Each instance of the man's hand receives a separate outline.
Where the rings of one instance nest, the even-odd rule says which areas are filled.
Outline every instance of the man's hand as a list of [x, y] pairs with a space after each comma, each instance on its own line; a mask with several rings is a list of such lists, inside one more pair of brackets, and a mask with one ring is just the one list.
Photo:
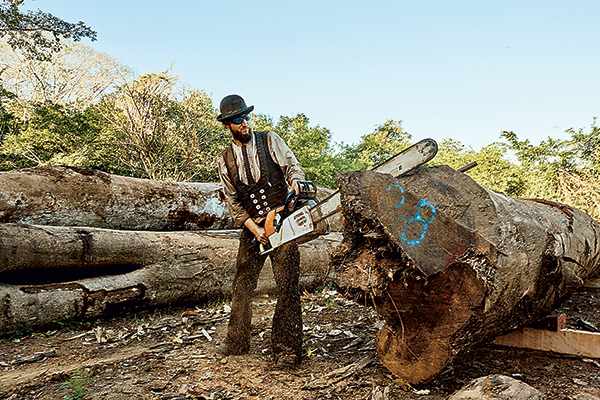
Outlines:
[[269, 240], [267, 235], [265, 229], [256, 224], [251, 218], [248, 218], [244, 223], [244, 224], [255, 236], [258, 241], [263, 244], [268, 244]]
[[290, 193], [293, 190], [297, 196], [298, 194], [299, 196], [300, 190], [298, 184], [298, 179], [292, 181], [292, 183]]

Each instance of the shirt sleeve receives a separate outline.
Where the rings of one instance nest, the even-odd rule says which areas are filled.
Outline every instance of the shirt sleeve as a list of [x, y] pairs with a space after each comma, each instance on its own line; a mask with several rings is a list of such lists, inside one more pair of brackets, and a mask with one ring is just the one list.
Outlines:
[[295, 180], [305, 180], [305, 174], [301, 169], [298, 161], [295, 156], [279, 135], [274, 132], [270, 131], [267, 134], [268, 145], [273, 159], [281, 168], [289, 185]]
[[229, 177], [227, 168], [223, 154], [220, 158], [218, 166], [218, 170], [229, 212], [233, 220], [238, 226], [242, 227], [244, 223], [250, 216], [239, 199], [236, 191]]

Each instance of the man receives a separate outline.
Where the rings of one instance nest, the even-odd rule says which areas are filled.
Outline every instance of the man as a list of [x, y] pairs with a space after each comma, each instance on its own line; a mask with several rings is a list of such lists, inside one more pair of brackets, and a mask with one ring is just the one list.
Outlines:
[[[253, 132], [249, 125], [250, 114], [255, 106], [247, 107], [243, 98], [235, 94], [224, 97], [220, 104], [220, 114], [216, 119], [231, 131], [233, 139], [232, 144], [222, 152], [219, 162], [219, 173], [230, 213], [236, 223], [243, 228], [241, 233], [232, 292], [231, 312], [227, 336], [221, 350], [224, 355], [236, 355], [248, 353], [250, 348], [252, 309], [251, 305], [258, 278], [267, 256], [260, 256], [259, 243], [268, 244], [268, 239], [263, 225], [268, 211], [282, 205], [289, 190], [294, 190], [298, 193], [298, 180], [304, 180], [305, 176], [295, 156], [279, 136], [271, 131]], [[279, 366], [292, 367], [298, 366], [302, 358], [302, 322], [299, 287], [299, 252], [297, 244], [290, 243], [277, 248], [269, 254], [278, 290], [278, 298], [272, 322], [271, 347], [274, 362]]]

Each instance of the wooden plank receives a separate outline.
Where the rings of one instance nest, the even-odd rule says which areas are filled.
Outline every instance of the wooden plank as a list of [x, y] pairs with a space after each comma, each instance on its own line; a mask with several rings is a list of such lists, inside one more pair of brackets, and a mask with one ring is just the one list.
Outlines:
[[555, 331], [525, 327], [513, 332], [496, 338], [493, 343], [497, 345], [556, 352], [558, 353], [578, 355], [595, 358], [600, 358], [600, 333], [597, 333], [567, 329]]
[[594, 279], [589, 279], [585, 280], [583, 285], [582, 286], [582, 287], [589, 288], [593, 288], [600, 289], [600, 278], [592, 278]]
[[558, 315], [548, 316], [544, 318], [529, 325], [529, 327], [536, 329], [542, 329], [554, 331], [557, 331], [566, 329], [566, 314], [560, 314]]

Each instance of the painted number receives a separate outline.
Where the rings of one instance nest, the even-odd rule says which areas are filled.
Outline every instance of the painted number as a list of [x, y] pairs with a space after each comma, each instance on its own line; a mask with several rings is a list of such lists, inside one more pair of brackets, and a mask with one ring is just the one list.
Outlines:
[[[414, 217], [410, 218], [404, 225], [402, 229], [401, 240], [410, 246], [414, 246], [419, 244], [425, 236], [429, 225], [435, 219], [436, 211], [435, 207], [430, 203], [425, 200], [420, 199]], [[407, 236], [407, 229], [412, 224], [420, 224], [420, 235], [416, 238], [410, 240]], [[387, 190], [389, 191], [395, 188], [400, 190], [401, 196], [402, 196], [400, 202], [393, 207], [398, 210], [403, 206], [405, 201], [404, 190], [399, 184], [395, 183], [394, 184], [390, 184]], [[397, 223], [402, 223], [406, 218], [408, 214], [408, 210], [401, 215], [396, 220]], [[429, 209], [429, 212], [424, 212], [425, 209]]]
[[[411, 246], [419, 244], [425, 236], [428, 226], [435, 218], [435, 214], [436, 212], [435, 207], [425, 200], [419, 200], [417, 210], [415, 216], [407, 222], [402, 232], [401, 240]], [[418, 223], [422, 225], [421, 231], [421, 235], [416, 239], [412, 240], [408, 240], [406, 236], [406, 231], [408, 227], [412, 223]], [[431, 217], [425, 220], [421, 214], [421, 210], [426, 207], [430, 208], [431, 212]]]

